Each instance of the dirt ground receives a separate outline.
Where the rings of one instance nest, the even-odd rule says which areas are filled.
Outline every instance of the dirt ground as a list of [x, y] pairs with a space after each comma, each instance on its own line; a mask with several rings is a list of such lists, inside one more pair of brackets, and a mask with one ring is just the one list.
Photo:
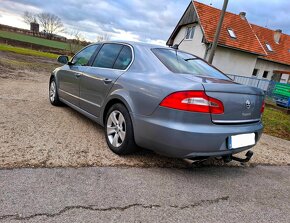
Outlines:
[[[182, 160], [169, 158], [161, 156], [149, 151], [145, 150], [133, 155], [121, 157], [116, 155], [110, 151], [106, 144], [102, 128], [90, 120], [66, 106], [60, 107], [51, 106], [48, 99], [48, 83], [50, 72], [48, 72], [58, 65], [51, 60], [47, 59], [18, 55], [4, 52], [0, 52], [0, 164], [0, 168], [31, 167], [69, 167], [92, 166], [127, 166], [150, 167], [173, 167], [184, 168], [189, 167], [189, 163]], [[255, 154], [249, 165], [263, 164], [266, 165], [290, 165], [290, 142], [264, 134], [258, 145], [253, 148]], [[226, 165], [236, 165], [234, 161]]]

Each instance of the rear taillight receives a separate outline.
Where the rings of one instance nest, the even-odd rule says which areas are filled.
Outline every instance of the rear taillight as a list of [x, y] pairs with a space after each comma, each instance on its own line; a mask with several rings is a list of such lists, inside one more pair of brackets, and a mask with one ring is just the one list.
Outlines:
[[262, 106], [260, 111], [261, 113], [261, 115], [264, 111], [265, 105], [265, 101], [263, 100]]
[[223, 114], [224, 112], [224, 107], [222, 102], [214, 98], [212, 98], [206, 95], [204, 91], [184, 91], [182, 92], [176, 92], [169, 95], [160, 103], [160, 106], [181, 110], [195, 112], [207, 113], [218, 114]]

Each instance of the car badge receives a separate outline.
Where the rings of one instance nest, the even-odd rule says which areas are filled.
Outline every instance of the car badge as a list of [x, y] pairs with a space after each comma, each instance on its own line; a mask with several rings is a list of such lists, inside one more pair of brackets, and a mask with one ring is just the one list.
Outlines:
[[245, 104], [247, 109], [250, 109], [251, 105], [251, 104], [250, 100], [246, 100], [246, 103]]

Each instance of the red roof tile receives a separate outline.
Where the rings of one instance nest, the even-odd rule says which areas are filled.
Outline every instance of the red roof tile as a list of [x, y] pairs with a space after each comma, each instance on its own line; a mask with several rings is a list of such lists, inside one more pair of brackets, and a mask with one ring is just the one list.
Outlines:
[[[275, 31], [267, 28], [262, 27], [252, 24], [252, 28], [258, 37], [260, 41], [263, 46], [267, 51], [267, 55], [262, 57], [265, 59], [273, 61], [290, 65], [290, 36], [285, 34], [281, 34], [280, 40], [278, 44], [276, 43], [274, 39], [274, 35]], [[267, 43], [270, 45], [273, 50], [273, 52], [267, 50], [266, 46], [265, 44]]]
[[[221, 32], [218, 44], [256, 54], [263, 55], [267, 54], [256, 36], [247, 20], [242, 18], [238, 15], [226, 11]], [[201, 25], [203, 28], [206, 40], [209, 42], [213, 42], [214, 37], [216, 29], [220, 15], [221, 10], [212, 7], [198, 2], [194, 1], [194, 5], [198, 14]], [[228, 28], [233, 30], [237, 38], [231, 38], [228, 32]]]

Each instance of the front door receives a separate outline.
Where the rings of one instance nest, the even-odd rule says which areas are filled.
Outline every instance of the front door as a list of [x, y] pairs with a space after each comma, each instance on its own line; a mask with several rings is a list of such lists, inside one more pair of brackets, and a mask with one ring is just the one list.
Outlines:
[[82, 50], [73, 57], [70, 63], [70, 65], [66, 65], [62, 67], [62, 69], [58, 72], [59, 78], [59, 96], [63, 99], [77, 106], [79, 106], [80, 89], [80, 79], [82, 78], [82, 74], [85, 72], [88, 67], [87, 64], [88, 66], [89, 61], [96, 50], [98, 46], [99, 45], [90, 45]]
[[105, 99], [113, 85], [120, 75], [122, 75], [130, 64], [132, 60], [132, 51], [129, 46], [120, 44], [111, 43], [109, 44], [104, 44], [98, 53], [95, 59], [92, 64], [92, 66], [87, 69], [85, 74], [82, 77], [80, 85], [80, 107], [84, 110], [97, 117], [99, 117], [101, 108], [104, 104]]

